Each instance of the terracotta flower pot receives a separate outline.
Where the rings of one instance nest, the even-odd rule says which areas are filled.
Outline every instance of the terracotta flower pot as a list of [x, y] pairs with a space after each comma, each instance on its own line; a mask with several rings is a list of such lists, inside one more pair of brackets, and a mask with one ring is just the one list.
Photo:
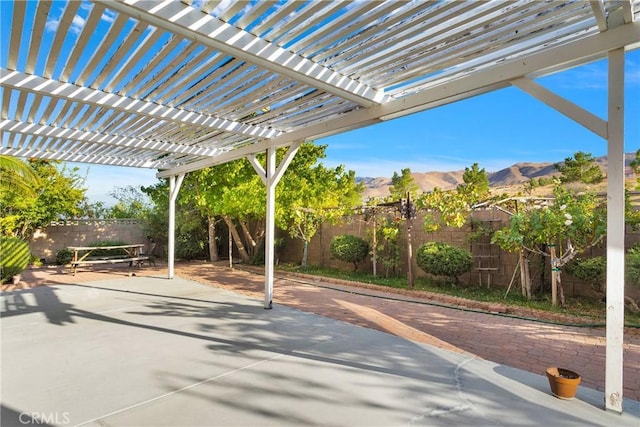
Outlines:
[[561, 399], [570, 400], [574, 398], [576, 394], [578, 386], [581, 382], [581, 378], [579, 374], [575, 372], [566, 369], [554, 367], [548, 367], [546, 373], [551, 389], [553, 395]]

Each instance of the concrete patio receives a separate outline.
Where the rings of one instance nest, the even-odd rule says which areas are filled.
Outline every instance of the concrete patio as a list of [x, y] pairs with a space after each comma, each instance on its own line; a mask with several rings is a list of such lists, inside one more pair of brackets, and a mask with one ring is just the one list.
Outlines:
[[490, 362], [468, 353], [454, 352], [276, 304], [273, 310], [263, 310], [262, 300], [186, 280], [136, 276], [111, 280], [46, 286], [2, 293], [2, 426], [33, 424], [35, 420], [45, 425], [174, 426], [281, 426], [285, 425], [354, 426], [438, 425], [569, 426], [640, 426], [640, 402], [625, 400], [623, 415], [602, 410], [604, 393], [580, 386], [576, 400], [564, 401], [551, 396], [546, 377]]

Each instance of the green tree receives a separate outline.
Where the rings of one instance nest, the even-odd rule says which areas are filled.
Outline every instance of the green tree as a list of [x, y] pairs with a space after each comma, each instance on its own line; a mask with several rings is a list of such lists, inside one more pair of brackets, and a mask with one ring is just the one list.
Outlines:
[[[521, 206], [518, 212], [511, 216], [508, 226], [495, 232], [492, 241], [505, 250], [515, 252], [524, 250], [549, 257], [552, 271], [552, 300], [555, 304], [558, 298], [564, 305], [564, 298], [561, 282], [561, 268], [578, 255], [601, 242], [606, 232], [606, 204], [593, 193], [582, 193], [574, 194], [558, 184], [554, 189], [555, 200], [551, 203], [531, 203], [526, 206]], [[544, 246], [544, 251], [536, 248]]]
[[138, 188], [131, 186], [125, 187], [116, 187], [108, 194], [112, 197], [119, 201], [104, 214], [110, 218], [135, 218], [142, 219], [146, 218], [151, 207], [150, 201], [147, 195]]
[[300, 264], [303, 268], [307, 266], [308, 245], [311, 239], [317, 232], [322, 222], [335, 223], [341, 220], [355, 206], [361, 203], [361, 197], [363, 185], [355, 182], [355, 171], [346, 171], [343, 165], [332, 168], [325, 167], [319, 160], [326, 157], [326, 145], [316, 145], [312, 143], [306, 143], [301, 146], [284, 175], [276, 191], [276, 224], [282, 229], [287, 231], [291, 237], [301, 239], [303, 243], [303, 251]]
[[626, 263], [626, 267], [625, 278], [627, 283], [636, 287], [640, 289], [640, 245], [636, 243], [636, 245], [629, 249], [626, 255], [625, 259]]
[[399, 200], [406, 197], [409, 192], [412, 199], [416, 199], [419, 189], [419, 188], [409, 168], [405, 168], [401, 170], [400, 176], [395, 170], [391, 180], [390, 194], [392, 200]]
[[583, 258], [577, 257], [565, 265], [565, 271], [569, 274], [581, 280], [590, 284], [603, 294], [606, 290], [606, 258], [603, 256], [597, 256], [589, 258]]
[[459, 284], [459, 276], [470, 271], [473, 265], [473, 258], [470, 252], [465, 249], [444, 243], [431, 241], [424, 244], [418, 248], [416, 261], [419, 267], [426, 272], [438, 276], [444, 276], [453, 280], [455, 285]]
[[[179, 193], [176, 210], [175, 235], [175, 254], [177, 259], [205, 259], [207, 250], [206, 237], [206, 225], [202, 216], [189, 198], [188, 199], [188, 189]], [[151, 186], [141, 187], [141, 191], [147, 195], [152, 201], [152, 206], [147, 212], [144, 223], [145, 232], [149, 239], [160, 244], [165, 247], [168, 239], [169, 187], [168, 180], [163, 179]], [[155, 255], [162, 255], [157, 251]]]
[[106, 207], [105, 203], [101, 201], [91, 202], [87, 199], [85, 199], [80, 206], [82, 216], [88, 218], [96, 219], [100, 219], [109, 218], [110, 208]]
[[345, 234], [336, 236], [330, 241], [330, 252], [333, 257], [341, 261], [351, 263], [354, 265], [354, 271], [357, 271], [358, 263], [365, 259], [369, 250], [369, 245], [365, 240], [357, 236]]
[[36, 186], [38, 182], [38, 178], [29, 164], [20, 159], [9, 156], [0, 155], [0, 193], [12, 191], [21, 192], [25, 194], [33, 195]]
[[458, 192], [466, 195], [477, 200], [484, 198], [489, 194], [489, 181], [487, 173], [484, 168], [480, 169], [478, 163], [474, 163], [470, 168], [466, 166], [463, 176], [463, 182], [465, 183], [458, 186]]
[[640, 150], [639, 148], [636, 152], [635, 158], [630, 164], [631, 169], [633, 170], [635, 174], [639, 176], [636, 181], [637, 185], [636, 186], [636, 190], [640, 190]]
[[424, 219], [424, 230], [427, 232], [433, 232], [438, 230], [442, 225], [459, 228], [463, 226], [467, 221], [470, 215], [472, 208], [471, 200], [467, 194], [454, 190], [443, 190], [435, 188], [431, 191], [423, 194], [416, 202], [417, 207], [425, 212]]
[[424, 219], [424, 230], [428, 232], [437, 231], [442, 225], [459, 228], [463, 226], [469, 219], [474, 205], [489, 197], [489, 190], [488, 177], [484, 168], [480, 169], [476, 162], [470, 168], [466, 167], [463, 176], [464, 184], [460, 184], [455, 190], [442, 190], [436, 187], [432, 191], [422, 194], [416, 202], [417, 207], [425, 212]]
[[240, 258], [246, 263], [251, 262], [262, 245], [264, 237], [264, 219], [266, 212], [266, 190], [259, 177], [246, 159], [241, 159], [193, 172], [186, 177], [179, 197], [182, 205], [192, 204], [207, 221], [210, 259], [214, 260], [217, 249], [216, 224], [221, 218], [231, 233]]
[[22, 272], [26, 268], [30, 258], [30, 253], [28, 243], [25, 241], [16, 237], [9, 237], [0, 235], [0, 284], [5, 282], [13, 276]]
[[38, 181], [31, 183], [33, 191], [25, 193], [17, 187], [9, 188], [4, 188], [0, 195], [0, 232], [6, 235], [12, 235], [28, 240], [31, 236], [35, 229], [46, 226], [52, 221], [61, 218], [71, 218], [79, 216], [82, 212], [81, 205], [85, 200], [84, 178], [78, 175], [78, 168], [70, 169], [58, 162], [39, 160], [30, 160], [29, 165]]
[[567, 157], [563, 163], [554, 164], [555, 169], [561, 173], [560, 180], [562, 183], [581, 182], [588, 184], [596, 184], [602, 182], [604, 177], [599, 167], [595, 162], [595, 160], [591, 154], [580, 151], [577, 151], [573, 157]]
[[387, 206], [379, 206], [380, 200], [371, 199], [367, 202], [368, 206], [365, 210], [365, 221], [373, 226], [369, 231], [371, 243], [371, 250], [370, 254], [374, 268], [374, 276], [377, 276], [377, 262], [380, 261], [385, 269], [385, 277], [389, 277], [390, 273], [395, 274], [400, 262], [400, 251], [399, 244], [400, 228], [403, 222], [395, 208]]
[[[345, 171], [343, 166], [328, 169], [318, 161], [325, 157], [326, 146], [319, 146], [312, 143], [306, 143], [301, 145], [276, 189], [276, 225], [289, 233], [292, 237], [303, 239], [304, 245], [301, 264], [306, 265], [306, 248], [322, 222], [335, 222], [343, 216], [345, 208], [359, 203], [362, 186], [355, 183], [355, 172]], [[250, 262], [260, 256], [264, 247], [266, 204], [266, 188], [248, 161], [243, 159], [191, 173], [185, 180], [188, 190], [180, 191], [186, 198], [194, 201], [201, 214], [209, 218], [209, 224], [217, 218], [222, 218], [229, 229], [243, 262]], [[277, 151], [278, 162], [285, 156], [286, 149]], [[256, 158], [264, 164], [263, 155]]]

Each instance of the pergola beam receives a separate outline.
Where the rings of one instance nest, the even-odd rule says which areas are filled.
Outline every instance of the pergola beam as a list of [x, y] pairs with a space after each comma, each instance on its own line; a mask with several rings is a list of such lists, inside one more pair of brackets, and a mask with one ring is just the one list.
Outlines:
[[530, 79], [526, 78], [521, 78], [511, 81], [512, 84], [532, 96], [550, 106], [583, 126], [604, 139], [607, 139], [607, 122], [579, 106], [561, 97]]
[[233, 27], [223, 21], [181, 2], [165, 1], [161, 3], [154, 1], [125, 0], [116, 2], [96, 0], [108, 8], [135, 18], [199, 43], [274, 72], [291, 78], [366, 107], [380, 104], [388, 99], [384, 92], [373, 88], [280, 47], [243, 30]]

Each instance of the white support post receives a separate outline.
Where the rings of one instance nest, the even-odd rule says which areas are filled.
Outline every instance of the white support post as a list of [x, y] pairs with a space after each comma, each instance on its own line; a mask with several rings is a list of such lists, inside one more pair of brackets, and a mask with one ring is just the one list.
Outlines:
[[275, 223], [275, 189], [277, 182], [275, 179], [276, 169], [276, 149], [269, 148], [266, 154], [266, 166], [265, 170], [266, 174], [266, 219], [265, 242], [265, 284], [264, 309], [272, 309], [273, 291], [274, 263], [274, 245]]
[[173, 279], [174, 275], [175, 253], [175, 203], [177, 196], [185, 175], [181, 174], [177, 176], [173, 176], [169, 177], [170, 190], [169, 199], [169, 219], [168, 242], [168, 278]]
[[624, 49], [616, 49], [608, 53], [608, 136], [607, 205], [607, 226], [606, 327], [605, 392], [605, 409], [621, 413], [623, 400], [623, 346], [624, 324], [624, 256], [625, 231], [624, 212], [624, 171], [625, 167], [624, 156]]
[[606, 326], [605, 393], [605, 409], [621, 413], [623, 401], [623, 353], [624, 331], [624, 269], [625, 239], [625, 190], [624, 173], [625, 169], [624, 144], [624, 48], [608, 51], [608, 118], [605, 122], [585, 110], [558, 96], [525, 78], [513, 79], [511, 83], [599, 135], [607, 139], [608, 148], [607, 155], [608, 160], [607, 183], [607, 227]]
[[266, 168], [262, 167], [254, 155], [247, 156], [247, 158], [254, 168], [265, 184], [267, 192], [266, 205], [265, 249], [265, 284], [264, 309], [272, 309], [273, 291], [274, 264], [275, 216], [275, 188], [278, 183], [297, 152], [302, 142], [302, 141], [294, 143], [290, 146], [285, 156], [278, 167], [276, 168], [276, 148], [269, 148], [266, 153]]

